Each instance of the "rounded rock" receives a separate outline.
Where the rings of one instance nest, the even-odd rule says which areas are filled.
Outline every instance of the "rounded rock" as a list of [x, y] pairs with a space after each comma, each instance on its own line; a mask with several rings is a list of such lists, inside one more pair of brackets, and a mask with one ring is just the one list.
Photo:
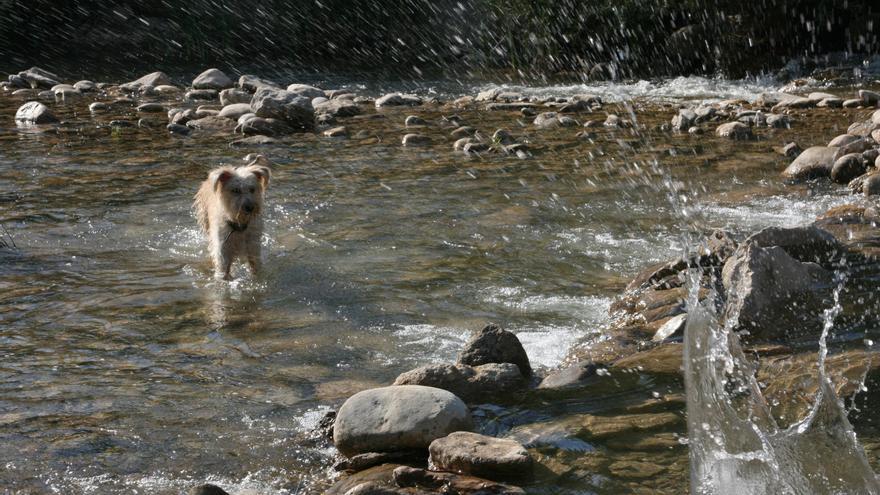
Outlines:
[[830, 174], [832, 181], [841, 184], [847, 184], [853, 179], [865, 173], [866, 169], [866, 164], [861, 153], [851, 153], [842, 156], [835, 161], [832, 167]]
[[817, 146], [813, 146], [803, 151], [782, 173], [785, 178], [796, 180], [806, 180], [821, 177], [825, 177], [830, 176], [832, 168], [838, 156], [839, 148], [835, 147]]
[[431, 141], [429, 137], [421, 134], [410, 133], [405, 135], [402, 140], [402, 146], [419, 146], [423, 145], [430, 144]]
[[413, 115], [409, 115], [411, 116], [407, 116], [404, 123], [405, 127], [410, 127], [423, 126], [427, 125], [427, 121], [426, 121], [420, 117]]
[[219, 116], [235, 120], [238, 120], [241, 116], [253, 112], [249, 103], [236, 103], [234, 104], [226, 105], [220, 110], [218, 114]]
[[23, 104], [16, 112], [15, 117], [16, 122], [28, 124], [49, 124], [58, 122], [58, 120], [48, 107], [39, 102], [34, 101]]
[[475, 334], [466, 345], [458, 359], [458, 363], [473, 366], [478, 366], [491, 363], [511, 363], [518, 366], [523, 376], [530, 377], [532, 372], [527, 354], [516, 335], [491, 322]]
[[198, 75], [192, 82], [192, 87], [197, 90], [202, 89], [220, 90], [233, 87], [234, 83], [227, 75], [218, 69], [214, 68], [210, 68]]
[[752, 135], [751, 128], [748, 126], [740, 122], [730, 122], [719, 125], [716, 129], [716, 134], [720, 137], [724, 137], [737, 140], [742, 139], [749, 139]]

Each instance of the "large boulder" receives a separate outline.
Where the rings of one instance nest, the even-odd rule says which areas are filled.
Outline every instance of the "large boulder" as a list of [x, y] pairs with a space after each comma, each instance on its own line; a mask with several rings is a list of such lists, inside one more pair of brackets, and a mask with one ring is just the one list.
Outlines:
[[282, 120], [296, 130], [309, 131], [314, 130], [314, 109], [309, 98], [285, 91], [264, 86], [257, 89], [251, 101], [251, 106], [255, 114], [259, 117]]
[[826, 177], [830, 176], [834, 163], [838, 157], [839, 151], [838, 147], [814, 146], [805, 150], [783, 171], [782, 175], [786, 178], [794, 180], [805, 180], [822, 177]]
[[780, 246], [764, 247], [746, 241], [726, 262], [722, 271], [722, 283], [726, 294], [725, 317], [734, 321], [737, 329], [748, 331], [752, 340], [785, 340], [815, 333], [820, 322], [819, 316], [824, 308], [823, 301], [827, 296], [833, 279], [833, 274], [815, 263], [797, 261]]
[[474, 335], [466, 345], [458, 358], [458, 363], [473, 366], [478, 366], [491, 363], [511, 363], [517, 365], [523, 376], [530, 377], [532, 372], [527, 354], [516, 335], [495, 324], [488, 324]]
[[234, 81], [217, 68], [210, 68], [201, 73], [193, 81], [191, 86], [195, 89], [208, 89], [221, 90], [234, 87]]
[[125, 91], [136, 91], [145, 86], [154, 87], [165, 85], [173, 85], [170, 79], [164, 72], [158, 71], [143, 76], [133, 81], [122, 84], [118, 87]]
[[58, 120], [47, 106], [39, 102], [33, 101], [24, 104], [16, 111], [15, 118], [16, 122], [27, 124], [49, 124], [58, 122]]
[[349, 397], [338, 411], [334, 426], [334, 444], [342, 454], [349, 456], [367, 452], [380, 452], [427, 448], [432, 441], [455, 431], [470, 431], [473, 426], [468, 408], [460, 399], [450, 392], [436, 388], [412, 385], [403, 385], [366, 390]]
[[434, 387], [449, 391], [468, 402], [479, 401], [509, 394], [525, 386], [525, 381], [518, 366], [510, 363], [490, 363], [474, 367], [460, 364], [456, 365], [447, 364], [429, 365], [412, 370], [399, 375], [393, 385], [420, 385]]
[[533, 461], [523, 445], [514, 440], [496, 438], [469, 432], [454, 432], [447, 436], [433, 441], [429, 447], [429, 463], [436, 470], [472, 475], [495, 480], [522, 478], [531, 472]]

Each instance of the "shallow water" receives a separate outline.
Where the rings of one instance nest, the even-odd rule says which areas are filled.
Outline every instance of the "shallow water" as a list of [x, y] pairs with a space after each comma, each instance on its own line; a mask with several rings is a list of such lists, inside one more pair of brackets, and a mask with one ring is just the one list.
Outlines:
[[[812, 123], [787, 130], [762, 130], [758, 141], [734, 143], [707, 136], [672, 135], [652, 130], [674, 113], [667, 96], [620, 86], [621, 103], [606, 104], [605, 111], [635, 116], [645, 131], [598, 129], [594, 140], [578, 140], [575, 129], [538, 131], [516, 113], [456, 112], [487, 134], [503, 126], [532, 145], [528, 159], [497, 155], [473, 157], [456, 154], [441, 117], [455, 112], [441, 107], [380, 111], [384, 118], [346, 118], [350, 134], [365, 129], [369, 138], [336, 140], [302, 134], [261, 149], [230, 149], [228, 136], [171, 137], [161, 129], [108, 129], [106, 123], [125, 114], [90, 116], [85, 99], [56, 107], [66, 123], [56, 131], [15, 128], [12, 116], [23, 100], [0, 95], [0, 219], [18, 248], [0, 252], [0, 428], [0, 490], [85, 493], [176, 493], [196, 482], [213, 481], [229, 489], [269, 493], [318, 493], [332, 475], [333, 451], [309, 433], [321, 416], [357, 390], [390, 383], [399, 373], [424, 364], [453, 360], [470, 332], [493, 320], [519, 335], [538, 370], [560, 366], [571, 348], [601, 336], [611, 301], [639, 268], [681, 253], [680, 218], [673, 204], [681, 202], [699, 214], [699, 225], [747, 233], [767, 225], [802, 225], [829, 207], [854, 200], [842, 187], [784, 186], [777, 175], [789, 162], [771, 149], [793, 139], [805, 145], [824, 143], [859, 115], [859, 111], [813, 111]], [[268, 195], [265, 276], [252, 280], [242, 268], [232, 284], [212, 281], [203, 241], [189, 210], [193, 194], [210, 167], [238, 163], [249, 150], [262, 152], [276, 164]], [[636, 399], [628, 397], [588, 398], [576, 404], [543, 404], [507, 411], [513, 425], [574, 411], [615, 412]], [[531, 487], [540, 493], [629, 492], [604, 476], [572, 476]], [[418, 150], [400, 147], [407, 114], [426, 117], [434, 144]], [[685, 449], [657, 454], [671, 466], [686, 463]], [[672, 393], [674, 386], [646, 383], [641, 393]], [[711, 86], [683, 96], [702, 99], [718, 92]], [[685, 490], [686, 473], [675, 478]]]

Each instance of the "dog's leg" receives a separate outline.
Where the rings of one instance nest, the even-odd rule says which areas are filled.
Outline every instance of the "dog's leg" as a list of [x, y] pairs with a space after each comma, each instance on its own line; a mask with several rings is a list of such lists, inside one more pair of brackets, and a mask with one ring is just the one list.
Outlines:
[[249, 237], [247, 242], [246, 249], [247, 261], [252, 274], [252, 275], [256, 276], [260, 273], [262, 266], [262, 257], [261, 246], [262, 230], [255, 224], [254, 230]]

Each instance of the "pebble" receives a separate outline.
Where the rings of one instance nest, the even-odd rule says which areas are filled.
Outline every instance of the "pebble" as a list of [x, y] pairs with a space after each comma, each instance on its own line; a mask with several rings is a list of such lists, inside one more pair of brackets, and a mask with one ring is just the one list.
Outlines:
[[411, 116], [407, 116], [404, 123], [405, 127], [410, 127], [423, 126], [427, 125], [427, 121], [420, 117], [413, 115], [409, 115]]

